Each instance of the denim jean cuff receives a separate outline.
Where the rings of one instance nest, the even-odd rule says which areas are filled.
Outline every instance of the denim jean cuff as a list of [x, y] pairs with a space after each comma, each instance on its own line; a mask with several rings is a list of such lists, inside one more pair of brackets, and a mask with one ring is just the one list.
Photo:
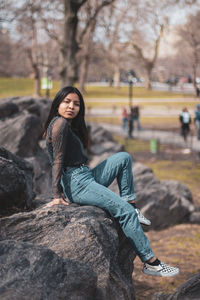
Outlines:
[[146, 262], [150, 259], [155, 256], [153, 252], [154, 251], [151, 251], [147, 254], [143, 255], [139, 255], [140, 258], [142, 262]]
[[135, 200], [136, 198], [136, 194], [135, 193], [128, 195], [120, 197], [125, 201], [127, 201], [127, 202], [131, 200]]

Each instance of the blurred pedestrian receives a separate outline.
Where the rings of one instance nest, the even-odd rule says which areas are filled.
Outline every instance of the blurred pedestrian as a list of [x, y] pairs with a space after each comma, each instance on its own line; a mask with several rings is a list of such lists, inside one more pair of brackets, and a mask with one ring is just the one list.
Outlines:
[[132, 134], [133, 132], [133, 128], [134, 130], [133, 125], [134, 125], [133, 122], [133, 109], [131, 106], [130, 112], [128, 116], [128, 134], [129, 138], [133, 138]]
[[196, 90], [196, 97], [199, 97], [200, 95], [200, 89], [197, 85]]
[[200, 104], [197, 104], [195, 112], [195, 116], [194, 120], [196, 129], [196, 135], [198, 140], [200, 140]]
[[187, 108], [185, 106], [182, 111], [179, 117], [179, 118], [181, 125], [181, 134], [183, 137], [186, 144], [187, 144], [187, 138], [189, 134], [190, 130], [191, 118], [190, 113], [189, 113]]
[[122, 113], [121, 117], [122, 121], [122, 127], [125, 132], [127, 130], [128, 116], [127, 110], [124, 106], [122, 109]]
[[132, 107], [132, 111], [133, 125], [133, 131], [135, 127], [134, 128], [134, 123], [138, 124], [137, 125], [137, 130], [139, 131], [141, 130], [140, 119], [139, 120], [140, 116], [139, 107], [140, 106], [136, 105]]

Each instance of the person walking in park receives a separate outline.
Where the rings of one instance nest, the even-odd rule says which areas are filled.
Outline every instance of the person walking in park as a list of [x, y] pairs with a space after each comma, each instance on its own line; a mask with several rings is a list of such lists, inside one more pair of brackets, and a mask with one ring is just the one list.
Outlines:
[[132, 106], [128, 115], [128, 136], [129, 138], [133, 138], [133, 134], [132, 136], [133, 132], [133, 128], [134, 130], [133, 125], [133, 111]]
[[132, 107], [132, 111], [133, 125], [133, 131], [135, 127], [134, 123], [138, 124], [137, 125], [137, 130], [140, 131], [141, 129], [140, 120], [140, 116], [139, 107], [140, 106], [136, 105]]
[[122, 128], [125, 132], [127, 129], [128, 115], [126, 107], [123, 107], [122, 109], [122, 113], [121, 117], [122, 121]]
[[195, 121], [196, 133], [197, 139], [200, 140], [200, 104], [197, 104], [195, 112], [194, 123]]
[[[84, 101], [82, 95], [78, 89], [74, 87], [64, 87], [56, 95], [52, 103], [48, 118], [45, 124], [44, 135], [50, 160], [52, 167], [52, 180], [53, 200], [46, 205], [50, 207], [54, 205], [68, 205], [67, 201], [81, 205], [87, 205], [96, 206], [106, 211], [119, 222], [121, 228], [126, 236], [130, 241], [133, 247], [144, 264], [143, 269], [144, 274], [168, 277], [177, 275], [180, 269], [167, 265], [156, 258], [152, 250], [140, 223], [149, 225], [150, 221], [144, 217], [135, 205], [135, 197], [134, 184], [132, 170], [132, 160], [130, 155], [125, 152], [120, 152], [111, 156], [99, 164], [95, 168], [90, 169], [87, 163], [88, 159], [87, 154], [88, 142], [88, 138], [86, 126], [84, 118], [85, 112]], [[111, 191], [108, 187], [116, 177], [120, 192], [120, 196]]]
[[185, 106], [182, 111], [179, 117], [179, 118], [181, 125], [181, 134], [183, 137], [185, 143], [187, 146], [187, 140], [190, 130], [191, 118], [190, 113], [189, 113], [187, 108]]

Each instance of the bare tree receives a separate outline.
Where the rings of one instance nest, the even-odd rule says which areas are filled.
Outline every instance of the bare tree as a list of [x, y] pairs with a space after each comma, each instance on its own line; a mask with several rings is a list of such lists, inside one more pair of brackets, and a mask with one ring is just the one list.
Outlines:
[[[135, 13], [132, 19], [132, 28], [130, 37], [132, 46], [134, 51], [134, 54], [137, 59], [138, 63], [143, 67], [145, 73], [146, 81], [146, 88], [151, 89], [152, 72], [157, 60], [159, 52], [159, 47], [164, 31], [165, 27], [167, 26], [168, 20], [165, 14], [166, 12], [166, 8], [171, 2], [167, 0], [162, 2], [155, 0], [150, 3], [144, 0], [135, 8]], [[131, 17], [129, 21], [131, 22]]]
[[12, 28], [12, 34], [15, 35], [15, 43], [20, 40], [22, 45], [26, 52], [29, 59], [30, 64], [35, 84], [34, 85], [34, 96], [40, 96], [40, 79], [39, 60], [39, 56], [38, 33], [38, 25], [40, 21], [41, 14], [41, 10], [40, 1], [38, 0], [35, 1], [31, 0], [28, 1], [24, 0], [17, 4], [10, 2], [11, 4], [9, 8], [9, 17], [12, 22], [13, 27]]
[[[91, 11], [89, 18], [85, 20], [85, 23], [79, 24], [79, 14], [82, 6], [90, 0], [63, 0], [60, 2], [60, 11], [59, 19], [56, 20], [54, 16], [51, 18], [51, 22], [49, 22], [49, 18], [45, 22], [45, 27], [50, 37], [57, 41], [59, 46], [60, 66], [60, 70], [61, 86], [68, 85], [73, 85], [78, 78], [77, 73], [78, 66], [77, 63], [77, 55], [81, 48], [81, 44], [83, 40], [87, 35], [91, 36], [94, 31], [95, 23], [96, 18], [100, 10], [105, 6], [110, 4], [115, 0], [91, 1], [96, 4]], [[51, 9], [55, 9], [51, 5]]]
[[126, 1], [122, 3], [122, 1], [118, 1], [110, 6], [108, 10], [103, 9], [101, 16], [101, 21], [100, 25], [104, 30], [105, 34], [101, 37], [101, 41], [104, 48], [104, 58], [103, 58], [106, 62], [107, 71], [109, 75], [110, 86], [113, 82], [116, 88], [120, 88], [121, 71], [124, 67], [128, 59], [126, 50], [129, 45], [129, 41], [127, 37], [127, 31], [130, 27], [127, 21], [127, 16], [128, 12], [132, 9], [134, 1]]
[[133, 40], [132, 45], [135, 51], [138, 58], [141, 62], [146, 72], [147, 85], [146, 83], [146, 85], [147, 89], [151, 89], [151, 85], [152, 73], [154, 67], [157, 60], [159, 48], [160, 41], [163, 35], [164, 28], [164, 24], [163, 23], [159, 25], [159, 27], [158, 34], [154, 42], [153, 49], [154, 54], [153, 52], [152, 58], [146, 57], [144, 53], [143, 52], [142, 47], [138, 46]]
[[[181, 58], [185, 61], [189, 61], [192, 71], [193, 83], [195, 90], [197, 87], [196, 79], [197, 75], [197, 69], [200, 63], [200, 11], [199, 11], [194, 15], [190, 15], [188, 18], [187, 22], [183, 25], [179, 26], [177, 30], [177, 32], [181, 38], [181, 42], [180, 41], [176, 44], [179, 54], [181, 51], [183, 52]], [[184, 53], [182, 50], [184, 47]], [[181, 43], [181, 48], [180, 49], [180, 45]]]

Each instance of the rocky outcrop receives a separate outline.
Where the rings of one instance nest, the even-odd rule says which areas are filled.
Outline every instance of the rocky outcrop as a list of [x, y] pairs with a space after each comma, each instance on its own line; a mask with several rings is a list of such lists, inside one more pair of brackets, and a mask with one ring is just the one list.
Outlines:
[[[0, 145], [14, 154], [23, 158], [32, 164], [34, 172], [33, 184], [35, 193], [38, 195], [42, 194], [44, 198], [49, 199], [51, 194], [51, 176], [49, 160], [45, 149], [40, 146], [41, 137], [42, 137], [43, 126], [48, 114], [51, 103], [50, 100], [44, 99], [34, 99], [30, 97], [17, 97], [13, 98], [2, 99], [2, 104], [0, 104], [0, 129], [1, 133], [0, 138]], [[20, 159], [18, 156], [18, 162]]]
[[11, 99], [3, 99], [0, 104], [0, 119], [1, 119], [7, 118], [17, 113], [18, 111], [19, 113], [19, 110], [18, 106], [14, 103], [9, 100]]
[[196, 274], [195, 274], [184, 283], [176, 289], [176, 291], [172, 294], [168, 295], [163, 293], [159, 293], [155, 294], [152, 300], [199, 300], [200, 298], [200, 272]]
[[[25, 285], [29, 286], [38, 287], [37, 295], [43, 292], [44, 287], [38, 285], [47, 272], [56, 272], [56, 260], [60, 265], [60, 272], [59, 270], [55, 284], [58, 282], [65, 264], [64, 259], [76, 262], [78, 264], [83, 264], [83, 268], [88, 267], [88, 273], [89, 281], [95, 281], [95, 275], [98, 279], [95, 287], [96, 293], [95, 299], [114, 299], [118, 300], [125, 299], [134, 299], [134, 292], [132, 282], [133, 261], [135, 254], [129, 242], [125, 237], [118, 225], [106, 212], [96, 207], [88, 206], [82, 207], [72, 203], [68, 207], [58, 206], [51, 208], [40, 208], [30, 212], [20, 213], [7, 217], [1, 219], [0, 234], [0, 240], [6, 244], [0, 244], [0, 255], [2, 252], [1, 245], [11, 245], [6, 243], [6, 240], [15, 241], [8, 254], [12, 258], [8, 259], [4, 251], [4, 259], [0, 260], [1, 264], [0, 269], [0, 274], [5, 274], [9, 271], [8, 275], [15, 271], [9, 280], [13, 279], [12, 287], [7, 286], [7, 295], [14, 296], [14, 287], [18, 286], [22, 275], [17, 273], [15, 269], [19, 263], [19, 269], [22, 268], [24, 274], [28, 273], [27, 279], [23, 279], [20, 291], [26, 295], [27, 288]], [[63, 272], [62, 277], [63, 289], [70, 291], [69, 284], [67, 283], [68, 273]], [[3, 292], [7, 282], [6, 279], [0, 287], [0, 299], [4, 296]], [[49, 274], [44, 281], [48, 291], [51, 287], [53, 278], [48, 283]], [[38, 282], [36, 286], [32, 281], [39, 272], [41, 269], [41, 279], [38, 278]], [[87, 282], [85, 287], [80, 285], [79, 289], [84, 288], [82, 292], [87, 293], [87, 285], [91, 290], [91, 285]], [[77, 279], [77, 275], [75, 271], [70, 280], [75, 284]], [[43, 250], [35, 245], [47, 248]], [[46, 252], [48, 259], [43, 259]], [[28, 296], [22, 299], [30, 299], [29, 293]], [[26, 269], [30, 264], [30, 272]], [[54, 251], [59, 257], [59, 258], [51, 252]], [[13, 250], [15, 244], [17, 251]], [[33, 299], [41, 299], [38, 296]], [[36, 274], [33, 273], [36, 267]], [[78, 274], [78, 281], [81, 275]], [[27, 246], [26, 247], [26, 243], [31, 243]], [[8, 271], [4, 273], [3, 269]], [[80, 269], [82, 275], [83, 269]], [[31, 245], [33, 249], [31, 253]], [[14, 265], [11, 266], [12, 261]]]
[[96, 275], [88, 264], [81, 263], [74, 260], [64, 259], [60, 257], [50, 250], [40, 246], [25, 242], [18, 242], [7, 240], [0, 243], [0, 298], [5, 300], [16, 299], [14, 300], [29, 299], [38, 299], [49, 300], [62, 299], [75, 300], [79, 299], [84, 300], [91, 300], [96, 299]]
[[5, 148], [11, 152], [22, 157], [28, 157], [33, 156], [38, 146], [38, 142], [41, 135], [41, 131], [42, 131], [41, 127], [40, 120], [37, 116], [30, 114], [26, 112], [21, 112], [16, 116], [5, 120], [0, 122], [0, 129], [1, 133], [0, 140], [0, 144]]
[[124, 149], [124, 147], [116, 142], [113, 138], [111, 133], [96, 124], [90, 124], [89, 127], [91, 141], [91, 145], [90, 150], [92, 157], [95, 155], [96, 156], [99, 158], [106, 153], [107, 156], [113, 153], [114, 153], [125, 150]]
[[0, 171], [1, 169], [0, 176], [0, 203], [1, 213], [6, 210], [6, 212], [14, 207], [20, 208], [24, 208], [31, 207], [34, 196], [33, 187], [33, 168], [31, 164], [19, 157], [15, 155], [3, 148], [0, 148]]

